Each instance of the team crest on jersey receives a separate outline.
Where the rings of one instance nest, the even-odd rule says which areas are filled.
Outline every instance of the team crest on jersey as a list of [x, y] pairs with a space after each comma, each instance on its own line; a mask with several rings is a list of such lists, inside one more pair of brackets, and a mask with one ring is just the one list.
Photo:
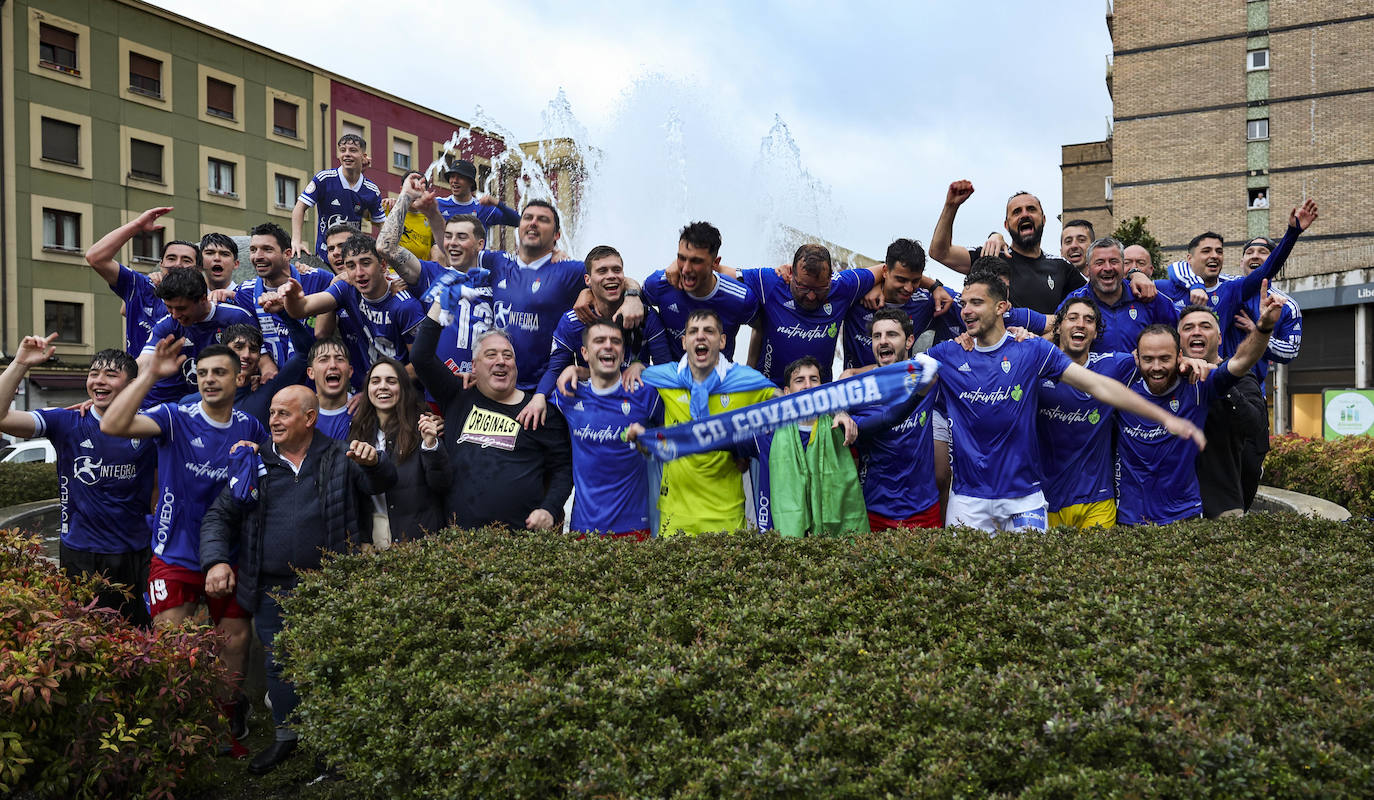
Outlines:
[[1055, 284], [1052, 276], [1047, 278], [1047, 284], [1049, 289], [1054, 289]]
[[728, 394], [720, 395], [720, 403], [723, 408], [728, 408], [731, 403], [731, 396]]
[[830, 315], [832, 312], [832, 304], [828, 302], [823, 305], [823, 310], [826, 315]]
[[1005, 355], [1001, 362], [1001, 368], [1004, 373], [1009, 373], [1011, 368], [1011, 364], [1008, 358]]
[[629, 401], [622, 401], [621, 406], [622, 414], [628, 416], [631, 409], [631, 405]]
[[1174, 412], [1178, 411], [1180, 407], [1179, 401], [1175, 398], [1170, 400], [1169, 405], [1170, 409]]
[[137, 438], [133, 438], [129, 440], [130, 444], [133, 449], [138, 449], [141, 443], [141, 439]]
[[536, 293], [540, 290], [541, 284], [540, 280], [536, 278], [532, 284], [531, 289], [531, 293]]
[[1138, 316], [1138, 312], [1136, 307], [1133, 304], [1129, 309], [1128, 313], [1130, 318], [1133, 320], [1136, 320]]

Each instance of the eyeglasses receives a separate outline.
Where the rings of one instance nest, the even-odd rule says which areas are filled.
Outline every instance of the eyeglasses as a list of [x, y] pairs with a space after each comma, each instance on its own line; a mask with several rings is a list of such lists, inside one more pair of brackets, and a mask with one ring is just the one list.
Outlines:
[[821, 286], [814, 287], [802, 285], [794, 280], [790, 285], [793, 294], [816, 298], [821, 298], [827, 296], [830, 288], [828, 283]]

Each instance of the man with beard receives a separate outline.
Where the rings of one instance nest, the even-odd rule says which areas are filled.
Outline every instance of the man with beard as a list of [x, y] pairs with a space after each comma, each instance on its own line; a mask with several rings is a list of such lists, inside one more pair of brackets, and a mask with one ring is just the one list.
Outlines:
[[785, 279], [773, 268], [749, 269], [740, 272], [740, 281], [759, 297], [759, 315], [755, 322], [756, 334], [762, 337], [757, 370], [776, 383], [781, 382], [785, 367], [802, 356], [812, 356], [822, 365], [822, 382], [829, 382], [840, 325], [853, 306], [858, 304], [885, 272], [884, 266], [846, 270], [834, 274], [830, 251], [818, 244], [804, 244], [795, 251], [789, 277]]
[[264, 294], [278, 294], [291, 278], [299, 282], [307, 294], [326, 291], [333, 276], [322, 270], [314, 270], [304, 273], [299, 272], [291, 263], [292, 253], [289, 234], [277, 225], [267, 222], [254, 227], [250, 232], [250, 259], [257, 274], [255, 278], [245, 280], [235, 288], [231, 302], [238, 307], [256, 315], [270, 359], [278, 367], [285, 365], [296, 351], [289, 332], [280, 318], [261, 307], [260, 301]]
[[[1209, 446], [1196, 458], [1196, 471], [1204, 518], [1242, 515], [1246, 505], [1242, 483], [1246, 443], [1262, 433], [1267, 435], [1267, 406], [1258, 378], [1250, 371], [1237, 377], [1232, 387], [1213, 393], [1208, 406], [1204, 430]], [[1189, 357], [1202, 360], [1214, 366], [1221, 362], [1218, 350], [1221, 340], [1220, 325], [1215, 313], [1205, 306], [1194, 305], [1186, 307], [1177, 324], [1183, 353]], [[1276, 295], [1265, 296], [1265, 302], [1283, 306]]]
[[1092, 295], [1105, 330], [1094, 340], [1093, 351], [1106, 353], [1131, 352], [1141, 331], [1152, 324], [1174, 325], [1178, 319], [1173, 303], [1160, 293], [1148, 302], [1137, 298], [1124, 278], [1124, 248], [1121, 242], [1113, 238], [1094, 240], [1087, 250], [1087, 265], [1089, 285], [1073, 292], [1069, 297], [1084, 297]]
[[[931, 328], [935, 318], [936, 303], [931, 293], [918, 285], [924, 273], [926, 254], [920, 243], [911, 239], [899, 238], [888, 245], [884, 262], [886, 269], [882, 287], [884, 308], [898, 308], [909, 316], [915, 337]], [[843, 335], [844, 367], [850, 369], [876, 363], [869, 333], [876, 312], [859, 303], [850, 306], [844, 320]], [[903, 360], [909, 356], [902, 353], [898, 360]]]
[[1082, 219], [1074, 219], [1063, 224], [1060, 239], [1061, 257], [1072, 265], [1086, 278], [1088, 248], [1090, 243], [1096, 240], [1094, 228], [1089, 221]]
[[1006, 287], [997, 276], [976, 272], [967, 279], [962, 296], [964, 323], [975, 344], [970, 352], [957, 342], [941, 342], [926, 353], [941, 365], [937, 378], [952, 432], [953, 481], [945, 522], [994, 532], [1018, 529], [1046, 530], [1048, 505], [1041, 489], [1043, 472], [1034, 430], [1043, 378], [1059, 380], [1117, 407], [1151, 420], [1163, 430], [1165, 438], [1184, 437], [1204, 444], [1199, 427], [1145, 401], [1119, 382], [1078, 365], [1044, 339], [1034, 338], [1018, 341], [1006, 332], [1002, 316], [1009, 307]]
[[169, 334], [186, 343], [181, 354], [187, 356], [182, 374], [162, 377], [147, 394], [146, 407], [166, 402], [175, 402], [195, 389], [195, 359], [201, 350], [219, 342], [223, 328], [236, 324], [259, 326], [254, 316], [239, 307], [210, 301], [203, 275], [198, 269], [178, 269], [166, 274], [156, 289], [157, 297], [163, 301], [168, 313], [153, 326], [142, 351], [137, 358], [141, 372], [147, 369], [157, 343]]
[[974, 188], [970, 181], [960, 180], [950, 184], [942, 211], [928, 248], [930, 256], [956, 271], [968, 274], [973, 263], [982, 255], [1008, 257], [1013, 264], [1011, 294], [1018, 304], [1043, 314], [1051, 314], [1069, 293], [1085, 285], [1083, 277], [1074, 266], [1060, 257], [1049, 255], [1042, 250], [1041, 244], [1046, 218], [1038, 198], [1027, 192], [1018, 192], [1009, 198], [1006, 208], [1005, 228], [1012, 239], [1009, 253], [984, 253], [986, 246], [972, 249], [952, 244], [954, 219], [960, 206], [973, 194]]
[[[1117, 431], [1118, 521], [1122, 524], [1162, 524], [1200, 516], [1204, 511], [1195, 465], [1200, 447], [1168, 436], [1157, 423], [1143, 418], [1130, 409], [1119, 414]], [[1206, 425], [1213, 399], [1227, 394], [1263, 355], [1282, 303], [1268, 296], [1257, 327], [1242, 343], [1236, 354], [1211, 371], [1205, 380], [1191, 384], [1184, 383], [1180, 359], [1182, 351], [1180, 332], [1171, 326], [1153, 325], [1141, 333], [1135, 353], [1139, 378], [1132, 385], [1132, 391], [1157, 411], [1165, 408], [1197, 425]], [[1211, 337], [1189, 326], [1190, 352], [1205, 354]], [[1206, 308], [1185, 311], [1185, 318], [1201, 324]], [[1239, 491], [1238, 464], [1234, 474], [1237, 495]]]
[[[942, 526], [939, 491], [935, 477], [932, 429], [937, 392], [915, 392], [903, 403], [879, 407], [861, 407], [852, 413], [860, 431], [856, 446], [859, 456], [859, 473], [870, 529], [876, 531], [898, 528], [938, 528]], [[876, 366], [884, 367], [907, 359], [915, 338], [911, 317], [899, 308], [887, 307], [873, 313], [870, 329], [871, 349]]]
[[[1116, 410], [1113, 406], [1066, 383], [1046, 377], [1042, 382], [1036, 423], [1038, 444], [1045, 477], [1044, 492], [1049, 508], [1049, 527], [1066, 526], [1082, 529], [1096, 526], [1111, 527], [1117, 523], [1113, 476], [1113, 426]], [[1093, 352], [1103, 329], [1102, 315], [1096, 302], [1090, 296], [1074, 294], [1060, 308], [1053, 330], [1052, 340], [1073, 363], [1119, 382], [1128, 382], [1135, 373], [1135, 361], [1125, 352]]]

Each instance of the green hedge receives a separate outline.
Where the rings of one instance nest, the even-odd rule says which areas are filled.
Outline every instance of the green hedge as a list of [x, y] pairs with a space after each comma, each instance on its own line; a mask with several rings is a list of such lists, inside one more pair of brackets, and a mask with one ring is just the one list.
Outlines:
[[217, 747], [214, 731], [223, 729], [213, 697], [227, 686], [225, 670], [215, 656], [219, 641], [211, 630], [170, 630], [157, 634], [131, 626], [112, 611], [88, 607], [102, 581], [73, 581], [44, 558], [40, 540], [12, 530], [0, 530], [0, 796], [55, 798], [167, 798], [187, 777], [201, 772]]
[[1251, 516], [1235, 522], [994, 537], [968, 531], [889, 533], [852, 541], [754, 536], [679, 538], [644, 543], [570, 540], [561, 536], [452, 531], [379, 554], [340, 556], [306, 578], [287, 604], [290, 669], [303, 695], [303, 735], [355, 783], [358, 795], [376, 797], [1114, 797], [1371, 796], [1374, 788], [1374, 533], [1369, 524], [1331, 524], [1290, 516]]
[[56, 465], [51, 463], [31, 463], [0, 463], [0, 508], [41, 500], [58, 498], [59, 494]]
[[1290, 434], [1273, 438], [1264, 466], [1264, 484], [1316, 496], [1346, 507], [1352, 514], [1365, 517], [1374, 516], [1374, 437], [1351, 436], [1329, 441]]

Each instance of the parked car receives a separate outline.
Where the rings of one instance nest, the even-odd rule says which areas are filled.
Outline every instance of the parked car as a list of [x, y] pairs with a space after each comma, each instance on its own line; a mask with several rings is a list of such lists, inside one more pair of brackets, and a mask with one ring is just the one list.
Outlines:
[[16, 441], [0, 449], [0, 463], [28, 463], [37, 462], [56, 463], [56, 452], [49, 440], [43, 438]]

